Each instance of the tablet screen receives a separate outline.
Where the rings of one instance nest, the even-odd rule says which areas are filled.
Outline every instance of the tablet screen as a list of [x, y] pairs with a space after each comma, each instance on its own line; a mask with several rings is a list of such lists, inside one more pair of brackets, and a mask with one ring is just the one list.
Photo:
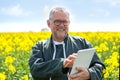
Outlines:
[[90, 63], [95, 52], [95, 48], [91, 48], [87, 49], [79, 50], [77, 53], [77, 58], [76, 58], [72, 68], [71, 73], [72, 74], [77, 72], [75, 68], [78, 66], [84, 67], [87, 68], [89, 67]]

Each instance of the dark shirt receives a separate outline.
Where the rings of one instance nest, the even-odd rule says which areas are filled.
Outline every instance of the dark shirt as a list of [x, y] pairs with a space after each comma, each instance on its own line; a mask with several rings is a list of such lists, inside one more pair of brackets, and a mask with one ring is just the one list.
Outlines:
[[[51, 80], [68, 80], [67, 75], [68, 71], [69, 73], [71, 69], [69, 68], [67, 68], [63, 69], [63, 62], [65, 58], [64, 59], [63, 52], [62, 47], [61, 47], [57, 45], [56, 48], [56, 54], [55, 59], [51, 59], [53, 58], [54, 50], [53, 42], [52, 37], [44, 41], [39, 42], [34, 46], [32, 48], [32, 54], [29, 60], [30, 71], [32, 76], [34, 79], [35, 80], [50, 80], [51, 77]], [[91, 44], [83, 38], [75, 36], [70, 36], [68, 35], [65, 39], [64, 41], [65, 45], [65, 50], [66, 56], [67, 58], [70, 54], [74, 53], [77, 53], [77, 51], [83, 49], [92, 48]], [[88, 70], [90, 73], [90, 80], [101, 80], [103, 76], [102, 71], [105, 67], [104, 65], [98, 57], [96, 53], [95, 53], [93, 57], [90, 65]], [[58, 52], [57, 50], [58, 48]]]

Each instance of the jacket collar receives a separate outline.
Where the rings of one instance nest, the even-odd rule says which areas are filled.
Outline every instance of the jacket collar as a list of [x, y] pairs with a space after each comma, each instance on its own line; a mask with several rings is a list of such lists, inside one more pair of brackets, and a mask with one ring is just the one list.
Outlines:
[[[66, 43], [69, 36], [68, 33], [64, 40], [64, 43]], [[50, 38], [50, 42], [53, 46], [53, 41], [52, 34]]]

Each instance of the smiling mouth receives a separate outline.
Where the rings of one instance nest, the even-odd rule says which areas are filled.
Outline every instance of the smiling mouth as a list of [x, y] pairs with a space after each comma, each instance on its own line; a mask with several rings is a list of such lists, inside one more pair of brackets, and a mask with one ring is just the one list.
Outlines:
[[56, 29], [59, 31], [65, 31], [65, 29]]

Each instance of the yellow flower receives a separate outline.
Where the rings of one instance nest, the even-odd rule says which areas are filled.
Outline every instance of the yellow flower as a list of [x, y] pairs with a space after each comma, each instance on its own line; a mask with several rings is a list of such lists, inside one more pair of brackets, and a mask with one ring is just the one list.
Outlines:
[[103, 51], [108, 51], [110, 49], [107, 47], [107, 43], [103, 42], [105, 43], [101, 43], [100, 45], [100, 49]]
[[8, 70], [12, 72], [13, 75], [15, 71], [16, 71], [14, 66], [13, 65], [9, 65], [8, 68]]
[[28, 75], [24, 75], [23, 78], [23, 80], [28, 80]]
[[5, 80], [6, 79], [6, 75], [2, 73], [0, 73], [0, 80]]
[[9, 65], [12, 64], [15, 59], [14, 57], [8, 56], [7, 56], [5, 60], [5, 63]]
[[96, 51], [98, 52], [102, 52], [102, 50], [97, 46], [95, 46]]
[[6, 54], [8, 54], [12, 51], [12, 47], [11, 46], [7, 46], [5, 49]]
[[118, 58], [118, 54], [120, 53], [116, 52], [113, 52], [111, 56], [103, 62], [107, 65], [106, 70], [104, 77], [107, 78], [111, 76], [112, 78], [112, 76], [117, 77], [118, 77], [118, 65], [119, 67]]

